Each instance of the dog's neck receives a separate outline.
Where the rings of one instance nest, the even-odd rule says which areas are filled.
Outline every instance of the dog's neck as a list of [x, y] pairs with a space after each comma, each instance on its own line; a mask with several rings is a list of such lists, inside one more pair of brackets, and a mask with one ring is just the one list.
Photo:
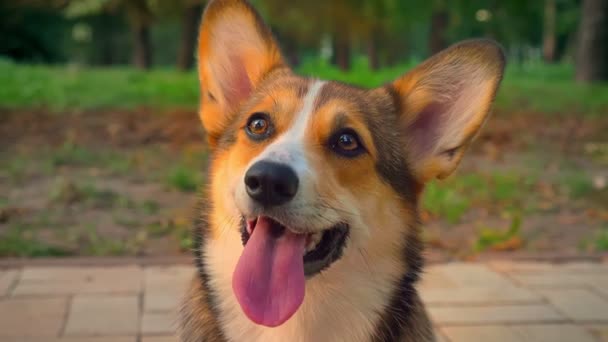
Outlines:
[[419, 239], [415, 230], [410, 230], [411, 234], [400, 240], [404, 243], [393, 246], [400, 251], [397, 258], [395, 251], [383, 251], [379, 248], [364, 249], [346, 254], [326, 271], [307, 280], [305, 300], [299, 310], [289, 321], [276, 328], [268, 328], [257, 325], [246, 318], [232, 292], [232, 274], [242, 250], [241, 239], [236, 229], [227, 229], [218, 237], [201, 241], [200, 250], [205, 260], [200, 266], [210, 303], [219, 328], [227, 340], [235, 341], [400, 341], [405, 322], [419, 305], [414, 286], [421, 263]]

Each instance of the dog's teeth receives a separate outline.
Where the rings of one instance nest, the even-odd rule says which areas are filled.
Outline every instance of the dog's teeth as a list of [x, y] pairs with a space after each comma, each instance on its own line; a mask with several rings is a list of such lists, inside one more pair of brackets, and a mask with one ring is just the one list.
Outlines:
[[308, 252], [312, 251], [317, 246], [321, 239], [322, 235], [321, 233], [314, 233], [309, 237], [305, 252], [307, 253]]

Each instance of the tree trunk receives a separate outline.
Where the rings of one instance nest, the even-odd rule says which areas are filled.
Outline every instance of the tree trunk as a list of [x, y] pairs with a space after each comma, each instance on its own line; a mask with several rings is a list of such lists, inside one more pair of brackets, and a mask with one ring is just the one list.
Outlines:
[[335, 35], [333, 42], [333, 63], [338, 66], [341, 70], [346, 71], [350, 70], [351, 64], [351, 49], [349, 40], [345, 37], [340, 35]]
[[582, 7], [582, 17], [580, 22], [576, 66], [576, 81], [583, 83], [589, 83], [597, 81], [604, 81], [608, 80], [608, 0], [583, 0]]
[[292, 43], [291, 44], [292, 40], [289, 40], [284, 44], [286, 57], [287, 58], [290, 66], [293, 67], [297, 67], [300, 65], [301, 61], [298, 49], [296, 44]]
[[140, 24], [133, 26], [133, 63], [137, 68], [141, 69], [146, 70], [150, 68], [152, 63], [152, 48], [150, 38], [150, 31], [147, 25]]
[[186, 71], [192, 68], [194, 64], [194, 59], [196, 42], [199, 22], [202, 15], [203, 9], [203, 5], [195, 5], [184, 9], [182, 16], [182, 25], [181, 38], [177, 60], [177, 66], [179, 70]]
[[378, 37], [377, 30], [372, 30], [368, 39], [367, 46], [367, 51], [369, 67], [372, 70], [378, 70], [380, 67], [380, 65], [377, 42], [378, 44]]
[[433, 10], [431, 21], [431, 28], [429, 40], [429, 48], [431, 55], [439, 52], [447, 47], [447, 41], [446, 32], [448, 27], [449, 21], [449, 14], [447, 10], [443, 7]]
[[548, 63], [552, 63], [556, 61], [557, 57], [556, 48], [557, 48], [556, 31], [556, 4], [555, 0], [545, 0], [544, 5], [544, 16], [543, 39], [543, 55], [544, 61]]

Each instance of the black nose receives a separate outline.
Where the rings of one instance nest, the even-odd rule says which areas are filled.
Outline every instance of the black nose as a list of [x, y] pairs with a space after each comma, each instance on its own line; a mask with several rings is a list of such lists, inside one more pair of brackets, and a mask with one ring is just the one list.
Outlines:
[[260, 161], [252, 165], [245, 175], [245, 183], [247, 192], [252, 199], [266, 206], [277, 206], [285, 203], [292, 199], [297, 193], [299, 181], [297, 176], [293, 170], [287, 165], [272, 162]]

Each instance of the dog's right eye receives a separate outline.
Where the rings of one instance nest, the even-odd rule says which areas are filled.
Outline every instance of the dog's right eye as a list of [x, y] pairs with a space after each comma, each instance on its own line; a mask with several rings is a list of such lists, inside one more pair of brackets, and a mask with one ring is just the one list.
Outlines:
[[247, 124], [245, 129], [249, 137], [255, 140], [262, 140], [268, 137], [272, 132], [272, 125], [269, 116], [265, 113], [255, 113], [248, 119]]
[[329, 142], [331, 149], [338, 154], [345, 157], [355, 157], [366, 151], [362, 144], [358, 135], [352, 129], [346, 129], [333, 135]]

